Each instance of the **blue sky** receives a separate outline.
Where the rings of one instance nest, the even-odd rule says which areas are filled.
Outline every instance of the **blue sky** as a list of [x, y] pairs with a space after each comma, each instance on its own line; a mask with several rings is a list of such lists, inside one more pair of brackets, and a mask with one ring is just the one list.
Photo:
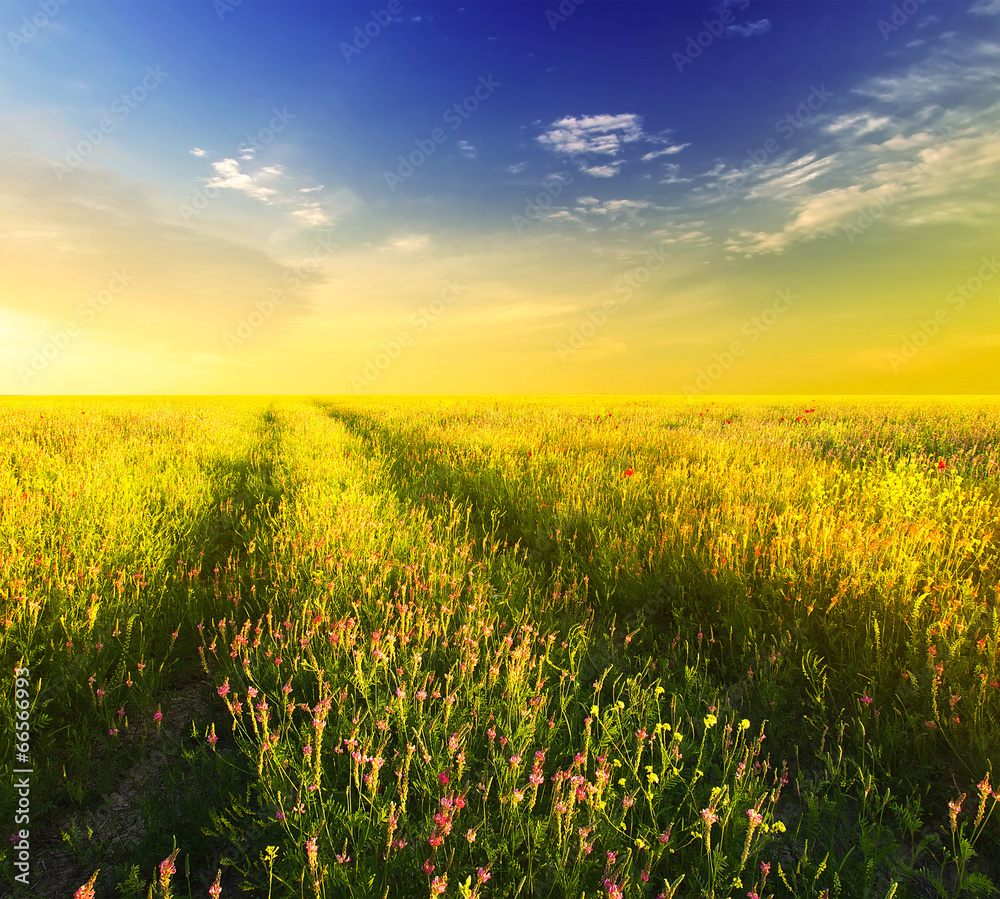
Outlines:
[[[0, 344], [4, 392], [120, 391], [126, 371], [136, 392], [681, 392], [699, 380], [717, 392], [993, 392], [997, 389], [998, 284], [980, 258], [997, 252], [999, 4], [996, 0], [879, 2], [507, 2], [351, 2], [14, 0], [0, 13], [0, 209]], [[750, 347], [748, 322], [771, 308], [781, 289], [802, 297]], [[462, 284], [459, 294], [417, 334], [413, 319], [451, 280]], [[128, 283], [84, 321], [79, 304], [106, 287], [116, 270], [129, 271]], [[947, 301], [948, 291], [979, 278], [965, 302]], [[735, 340], [746, 350], [726, 364]]]

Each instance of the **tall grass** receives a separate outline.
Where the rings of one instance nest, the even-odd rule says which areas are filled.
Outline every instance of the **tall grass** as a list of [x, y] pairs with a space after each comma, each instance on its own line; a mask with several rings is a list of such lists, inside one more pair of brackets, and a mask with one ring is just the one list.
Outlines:
[[[997, 617], [997, 419], [988, 407], [922, 408], [872, 404], [688, 406], [662, 401], [376, 402], [9, 404], [0, 414], [3, 662], [31, 669], [35, 813], [50, 831], [62, 829], [78, 860], [78, 887], [98, 868], [97, 895], [251, 890], [255, 895], [394, 896], [765, 896], [986, 894], [1000, 845], [990, 776], [1000, 745], [1000, 630]], [[114, 785], [158, 746], [168, 760], [158, 793], [145, 797], [131, 854], [82, 824]], [[177, 848], [186, 873], [156, 866]], [[7, 713], [1, 740], [9, 758], [12, 733]]]

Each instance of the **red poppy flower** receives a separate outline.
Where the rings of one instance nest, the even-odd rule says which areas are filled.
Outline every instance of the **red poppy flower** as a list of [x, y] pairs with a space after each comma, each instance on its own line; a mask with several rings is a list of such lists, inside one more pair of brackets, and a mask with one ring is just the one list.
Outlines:
[[624, 476], [626, 477], [630, 477], [634, 474], [634, 470], [631, 468], [627, 468], [624, 472]]
[[944, 460], [940, 460], [937, 466], [938, 470], [942, 470], [946, 469], [947, 465], [946, 461]]

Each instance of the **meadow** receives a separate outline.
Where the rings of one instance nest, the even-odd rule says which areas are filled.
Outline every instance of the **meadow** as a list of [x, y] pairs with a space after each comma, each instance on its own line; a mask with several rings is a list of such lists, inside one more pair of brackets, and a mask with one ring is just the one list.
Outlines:
[[[18, 836], [16, 774], [3, 778], [0, 808], [13, 836], [0, 847], [0, 893], [44, 897], [608, 897], [946, 897], [995, 895], [1000, 878], [1000, 819], [994, 769], [1000, 761], [1000, 556], [1000, 415], [988, 402], [592, 398], [9, 400], [0, 405], [0, 652], [4, 663], [0, 748], [11, 772], [30, 756], [30, 834]], [[29, 884], [17, 880], [19, 851], [30, 856]]]

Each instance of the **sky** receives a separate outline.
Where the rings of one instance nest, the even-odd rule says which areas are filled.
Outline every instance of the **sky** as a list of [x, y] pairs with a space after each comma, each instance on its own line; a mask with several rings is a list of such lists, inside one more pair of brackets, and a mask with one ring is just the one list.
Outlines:
[[709, 2], [321, 0], [5, 0], [0, 9], [0, 394], [686, 394], [995, 394], [1000, 387], [1000, 0], [716, 0]]

